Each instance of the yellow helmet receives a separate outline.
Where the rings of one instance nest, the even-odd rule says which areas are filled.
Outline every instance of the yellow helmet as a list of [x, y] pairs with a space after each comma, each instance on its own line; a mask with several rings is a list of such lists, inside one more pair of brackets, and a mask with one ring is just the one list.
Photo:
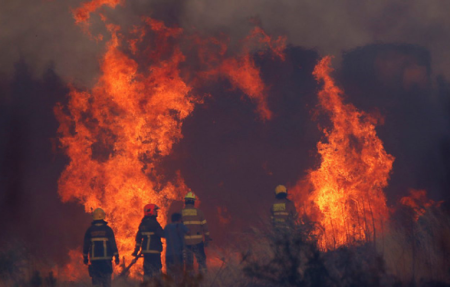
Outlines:
[[93, 215], [93, 220], [104, 220], [106, 215], [103, 209], [99, 208], [98, 208], [94, 210]]
[[185, 197], [185, 200], [196, 200], [196, 197], [194, 193], [192, 192], [188, 192]]
[[287, 193], [287, 190], [285, 186], [283, 185], [278, 185], [275, 189], [276, 196], [277, 195], [281, 193]]

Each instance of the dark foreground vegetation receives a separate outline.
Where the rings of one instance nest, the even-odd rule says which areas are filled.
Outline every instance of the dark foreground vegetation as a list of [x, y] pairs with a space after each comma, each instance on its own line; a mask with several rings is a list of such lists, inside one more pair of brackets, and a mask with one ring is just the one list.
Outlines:
[[[407, 209], [397, 212], [392, 218], [388, 232], [371, 242], [360, 242], [331, 251], [324, 252], [318, 249], [313, 231], [314, 223], [305, 221], [298, 225], [290, 232], [275, 232], [269, 228], [255, 229], [242, 236], [247, 245], [236, 246], [232, 251], [210, 248], [208, 256], [218, 259], [205, 276], [184, 274], [177, 281], [165, 275], [145, 284], [130, 279], [113, 281], [113, 286], [224, 286], [312, 286], [316, 287], [325, 286], [345, 287], [356, 286], [414, 286], [427, 287], [450, 286], [450, 216], [442, 208], [434, 207], [426, 210], [425, 214], [417, 218]], [[26, 256], [29, 252], [17, 243], [2, 246], [0, 256], [0, 286], [90, 286], [89, 277], [72, 282], [59, 278], [51, 272], [38, 268], [43, 264]]]

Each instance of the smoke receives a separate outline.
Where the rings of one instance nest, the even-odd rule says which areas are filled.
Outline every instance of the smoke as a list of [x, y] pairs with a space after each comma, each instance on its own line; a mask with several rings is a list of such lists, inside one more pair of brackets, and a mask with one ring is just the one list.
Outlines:
[[444, 143], [449, 139], [449, 105], [448, 88], [441, 85], [437, 87], [432, 85], [432, 81], [437, 81], [432, 75], [431, 55], [430, 51], [423, 47], [405, 44], [375, 44], [359, 48], [344, 54], [341, 75], [342, 84], [346, 90], [349, 100], [362, 110], [371, 111], [377, 109], [384, 117], [384, 125], [379, 128], [380, 137], [385, 143], [386, 150], [396, 158], [390, 183], [386, 191], [392, 202], [398, 202], [398, 196], [410, 188], [425, 189], [435, 198], [448, 198], [447, 192], [450, 187], [448, 177], [448, 157], [443, 156], [445, 152]]
[[29, 67], [25, 62], [21, 61], [15, 65], [15, 70], [11, 81], [1, 86], [0, 111], [0, 200], [0, 242], [18, 242], [26, 247], [35, 260], [47, 260], [54, 261], [49, 263], [62, 263], [66, 258], [69, 249], [78, 247], [83, 237], [84, 228], [89, 222], [89, 216], [84, 214], [83, 208], [74, 203], [70, 204], [62, 204], [57, 193], [57, 182], [60, 174], [67, 161], [61, 152], [56, 152], [56, 129], [58, 125], [52, 113], [56, 101], [60, 101], [68, 91], [66, 85], [54, 72], [52, 67], [48, 67], [41, 80], [33, 77]]
[[450, 60], [446, 53], [450, 47], [450, 41], [447, 36], [450, 30], [450, 21], [446, 14], [450, 7], [450, 3], [442, 0], [422, 1], [418, 0], [408, 1], [360, 1], [356, 0], [336, 1], [329, 0], [315, 1], [306, 1], [284, 0], [279, 1], [261, 0], [206, 1], [194, 0], [184, 7], [186, 11], [183, 17], [183, 24], [207, 31], [226, 29], [232, 36], [243, 32], [243, 27], [250, 17], [257, 17], [263, 23], [263, 27], [272, 35], [282, 34], [287, 36], [289, 43], [311, 49], [317, 49], [321, 55], [331, 54], [338, 56], [344, 51], [348, 51], [358, 47], [373, 43], [403, 43], [417, 45], [427, 48], [433, 56], [432, 64], [435, 74], [445, 73], [447, 77], [450, 76]]
[[[254, 105], [249, 101], [242, 100], [240, 91], [231, 89], [230, 83], [223, 81], [204, 90], [213, 96], [206, 99], [183, 124], [183, 139], [174, 148], [173, 154], [168, 158], [167, 166], [181, 171], [187, 185], [200, 196], [202, 203], [200, 207], [206, 212], [215, 240], [222, 244], [235, 242], [229, 239], [237, 231], [244, 230], [267, 219], [270, 205], [273, 199], [275, 186], [281, 183], [295, 182], [309, 168], [315, 164], [315, 157], [311, 156], [320, 132], [311, 120], [310, 108], [315, 106], [315, 91], [317, 87], [311, 73], [318, 57], [316, 52], [295, 47], [286, 50], [286, 60], [282, 62], [266, 55], [257, 57], [257, 62], [261, 69], [265, 82], [270, 86], [269, 105], [274, 114], [273, 120], [262, 122], [254, 111]], [[221, 223], [221, 216], [232, 218], [228, 223]]]
[[[329, 125], [327, 117], [317, 116], [317, 92], [319, 88], [312, 76], [313, 69], [319, 58], [317, 52], [297, 47], [291, 47], [286, 50], [286, 59], [284, 63], [267, 56], [257, 56], [257, 62], [263, 74], [264, 81], [269, 87], [269, 106], [274, 113], [274, 118], [267, 122], [260, 122], [252, 111], [252, 103], [239, 100], [240, 91], [230, 91], [229, 83], [223, 82], [207, 91], [213, 95], [186, 120], [183, 126], [184, 139], [177, 144], [167, 164], [175, 170], [181, 170], [187, 185], [200, 195], [214, 232], [220, 238], [227, 238], [231, 231], [241, 230], [267, 219], [275, 185], [283, 183], [291, 187], [304, 177], [307, 170], [315, 168], [319, 163], [316, 145], [323, 135], [319, 128]], [[380, 114], [384, 119], [384, 124], [377, 127], [377, 131], [388, 153], [396, 158], [388, 186], [385, 190], [389, 205], [393, 206], [412, 189], [426, 189], [430, 197], [437, 200], [448, 199], [447, 191], [450, 187], [448, 162], [449, 117], [448, 83], [442, 82], [439, 90], [432, 87], [430, 52], [422, 47], [411, 45], [378, 44], [366, 46], [344, 53], [341, 69], [336, 71], [336, 76], [346, 95], [345, 101], [352, 103], [358, 108], [367, 112]], [[221, 224], [219, 207], [225, 207], [232, 220], [228, 225]]]
[[71, 8], [79, 5], [82, 1], [77, 0], [59, 1], [42, 1], [19, 0], [17, 1], [1, 1], [0, 6], [0, 23], [3, 28], [0, 32], [0, 63], [1, 61], [0, 72], [11, 78], [14, 73], [14, 66], [20, 59], [29, 64], [31, 74], [41, 76], [46, 70], [49, 63], [53, 63], [55, 72], [67, 81], [89, 86], [93, 83], [98, 73], [98, 55], [103, 49], [103, 45], [88, 38], [80, 28], [75, 25], [71, 13]]
[[[330, 0], [310, 1], [283, 0], [279, 1], [261, 0], [217, 1], [211, 0], [169, 1], [157, 0], [149, 1], [126, 1], [114, 10], [108, 7], [103, 7], [99, 10], [126, 28], [136, 24], [140, 16], [145, 15], [179, 25], [185, 29], [194, 29], [210, 35], [219, 31], [228, 33], [234, 39], [241, 39], [249, 29], [249, 19], [256, 16], [270, 35], [286, 35], [290, 44], [316, 50], [322, 55], [331, 54], [340, 57], [342, 52], [373, 43], [403, 43], [421, 46], [429, 50], [432, 56], [432, 69], [434, 74], [443, 74], [450, 77], [450, 58], [446, 55], [450, 47], [450, 41], [447, 36], [450, 31], [450, 21], [447, 15], [450, 3], [443, 0], [419, 1], [366, 1], [348, 0], [339, 2]], [[1, 71], [12, 72], [14, 63], [22, 56], [39, 72], [45, 71], [45, 65], [50, 61], [55, 62], [55, 71], [66, 79], [90, 85], [98, 71], [97, 54], [102, 51], [104, 42], [97, 43], [86, 37], [81, 28], [74, 25], [71, 9], [78, 7], [84, 2], [80, 0], [58, 1], [45, 1], [19, 0], [0, 2], [0, 16], [2, 27], [9, 27], [0, 31], [0, 47]], [[93, 15], [90, 21], [94, 36], [100, 33], [106, 35], [98, 15]]]
[[[435, 199], [447, 199], [450, 186], [449, 111], [450, 85], [446, 79], [450, 76], [449, 39], [450, 21], [446, 15], [450, 3], [445, 1], [296, 1], [292, 0], [188, 1], [127, 1], [113, 10], [104, 6], [100, 11], [127, 29], [139, 21], [141, 15], [146, 15], [208, 35], [227, 32], [235, 43], [246, 35], [251, 26], [248, 20], [259, 21], [268, 33], [275, 36], [287, 34], [289, 45], [284, 62], [262, 54], [255, 57], [264, 81], [269, 87], [269, 107], [274, 115], [273, 120], [262, 122], [254, 112], [254, 104], [247, 100], [225, 80], [202, 89], [199, 94], [212, 94], [184, 122], [182, 139], [161, 165], [170, 175], [179, 170], [190, 188], [199, 194], [215, 240], [223, 244], [237, 232], [266, 218], [275, 186], [282, 183], [293, 186], [310, 169], [318, 164], [316, 145], [322, 134], [317, 126], [327, 122], [311, 120], [316, 109], [318, 87], [311, 73], [321, 54], [334, 54], [339, 68], [336, 75], [351, 102], [364, 111], [378, 112], [385, 117], [385, 124], [376, 129], [388, 152], [396, 157], [390, 184], [386, 192], [391, 203], [395, 202], [411, 188], [428, 190]], [[56, 102], [64, 101], [68, 82], [89, 89], [99, 74], [98, 59], [108, 35], [98, 15], [92, 15], [90, 24], [93, 37], [102, 33], [106, 38], [98, 42], [89, 39], [81, 27], [75, 26], [70, 9], [80, 6], [81, 0], [55, 1], [16, 0], [0, 2], [0, 22], [5, 29], [0, 30], [0, 132], [0, 173], [0, 220], [3, 238], [27, 238], [37, 246], [64, 246], [59, 248], [44, 248], [46, 255], [56, 260], [68, 248], [78, 246], [89, 218], [77, 204], [61, 204], [57, 194], [57, 180], [68, 161], [54, 149], [57, 125], [52, 110]]]

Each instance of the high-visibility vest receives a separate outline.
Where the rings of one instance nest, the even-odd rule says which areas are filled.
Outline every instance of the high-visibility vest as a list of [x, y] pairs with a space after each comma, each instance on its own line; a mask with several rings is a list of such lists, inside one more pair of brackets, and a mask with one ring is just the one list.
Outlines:
[[88, 229], [85, 234], [83, 250], [83, 254], [86, 258], [89, 255], [91, 261], [102, 260], [111, 260], [113, 256], [118, 255], [118, 252], [113, 231], [107, 224], [104, 220], [99, 220], [93, 222], [91, 226]]
[[182, 222], [188, 227], [189, 231], [185, 236], [185, 245], [194, 245], [203, 242], [204, 236], [208, 238], [210, 234], [208, 229], [207, 222], [202, 211], [196, 208], [191, 204], [187, 204], [185, 208], [181, 210], [182, 218]]

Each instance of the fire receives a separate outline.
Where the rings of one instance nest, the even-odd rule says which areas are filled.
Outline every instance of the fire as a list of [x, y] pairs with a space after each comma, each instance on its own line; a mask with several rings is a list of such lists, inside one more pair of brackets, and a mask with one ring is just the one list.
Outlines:
[[[183, 32], [181, 28], [165, 26], [163, 22], [144, 17], [142, 27], [135, 27], [130, 31], [131, 39], [127, 38], [119, 26], [107, 23], [108, 19], [102, 16], [112, 37], [106, 44], [106, 51], [100, 62], [101, 74], [93, 89], [83, 91], [71, 86], [68, 105], [58, 104], [53, 110], [60, 124], [58, 129], [60, 145], [71, 160], [59, 179], [59, 194], [63, 202], [74, 200], [80, 202], [88, 213], [101, 206], [107, 214], [107, 220], [115, 233], [120, 255], [129, 262], [134, 246], [134, 237], [143, 214], [142, 209], [145, 204], [154, 203], [162, 208], [158, 220], [164, 226], [170, 204], [175, 200], [180, 200], [189, 190], [180, 174], [174, 179], [168, 179], [159, 166], [160, 161], [172, 152], [172, 146], [183, 138], [182, 131], [183, 120], [188, 117], [202, 100], [192, 94], [193, 86], [201, 82], [195, 77], [202, 77], [208, 74], [189, 75], [189, 69], [184, 69], [182, 78], [181, 66], [189, 65], [180, 47]], [[258, 70], [250, 56], [250, 50], [246, 50], [242, 59], [246, 59], [243, 66], [235, 58], [221, 54], [213, 56], [218, 60], [211, 69], [228, 75], [239, 73], [229, 77], [230, 81], [251, 98], [257, 99], [258, 110], [270, 119], [270, 112], [266, 102], [265, 87]], [[94, 1], [84, 4], [74, 12], [75, 22], [85, 24], [91, 14], [104, 4], [113, 7], [124, 2], [117, 0]], [[281, 40], [273, 42], [259, 29], [252, 33], [249, 39], [259, 38], [260, 47], [265, 47], [281, 53]], [[141, 45], [148, 34], [152, 40], [152, 47]], [[65, 268], [70, 271], [71, 265]]]
[[93, 0], [89, 2], [87, 2], [82, 4], [82, 6], [74, 10], [73, 11], [73, 15], [77, 24], [86, 23], [89, 19], [91, 14], [102, 6], [107, 5], [111, 7], [111, 8], [115, 8], [118, 4], [122, 4], [123, 0]]
[[[55, 113], [60, 123], [60, 141], [71, 161], [62, 174], [59, 183], [59, 193], [63, 201], [76, 199], [85, 206], [86, 212], [90, 212], [97, 207], [101, 207], [107, 212], [107, 218], [116, 234], [116, 238], [121, 255], [129, 256], [133, 250], [135, 233], [142, 217], [142, 207], [151, 201], [161, 207], [160, 222], [166, 222], [166, 211], [171, 201], [177, 199], [188, 190], [180, 176], [173, 182], [164, 182], [164, 175], [159, 173], [157, 167], [159, 159], [169, 154], [174, 143], [182, 138], [181, 130], [182, 122], [193, 110], [196, 102], [189, 94], [191, 88], [180, 78], [178, 66], [185, 59], [179, 49], [175, 48], [169, 59], [156, 61], [147, 75], [138, 73], [138, 64], [119, 50], [120, 41], [117, 35], [118, 26], [109, 25], [112, 36], [101, 64], [102, 74], [98, 82], [91, 92], [72, 89], [69, 96], [68, 113], [61, 104], [55, 108]], [[156, 33], [163, 32], [162, 43], [171, 37], [176, 37], [178, 30], [172, 30], [155, 21], [149, 21], [151, 30]]]
[[220, 207], [220, 206], [217, 208], [219, 221], [221, 225], [225, 225], [230, 223], [231, 221], [231, 217], [226, 207]]
[[434, 206], [439, 206], [443, 201], [436, 202], [428, 198], [427, 199], [426, 190], [417, 190], [413, 189], [409, 190], [410, 195], [403, 197], [400, 199], [400, 203], [405, 206], [410, 207], [414, 212], [414, 218], [416, 221], [420, 218], [419, 217], [424, 215], [426, 211], [427, 208]]
[[377, 137], [375, 127], [378, 121], [376, 117], [358, 110], [352, 104], [344, 104], [342, 99], [343, 91], [336, 86], [330, 74], [333, 70], [330, 66], [331, 57], [325, 57], [316, 66], [313, 73], [318, 82], [323, 82], [323, 87], [318, 94], [320, 106], [330, 118], [332, 124], [331, 128], [323, 130], [327, 141], [320, 141], [317, 146], [321, 159], [320, 167], [309, 172], [308, 182], [311, 186], [312, 192], [309, 196], [309, 201], [314, 203], [305, 210], [310, 215], [314, 214], [321, 227], [319, 242], [323, 249], [334, 249], [341, 245], [354, 243], [360, 241], [366, 241], [375, 239], [378, 232], [382, 231], [384, 224], [388, 218], [388, 210], [383, 189], [387, 185], [394, 158], [384, 150], [382, 141]]
[[257, 110], [262, 120], [270, 120], [272, 117], [272, 113], [268, 107], [267, 100], [267, 93], [265, 85], [260, 76], [260, 72], [253, 60], [251, 55], [252, 43], [256, 40], [258, 48], [260, 45], [267, 46], [272, 53], [284, 61], [285, 37], [280, 37], [274, 41], [259, 27], [255, 27], [251, 32], [250, 35], [245, 38], [242, 52], [239, 58], [231, 58], [224, 60], [219, 68], [221, 74], [225, 75], [230, 81], [233, 86], [241, 89], [253, 101], [257, 103]]
[[[200, 45], [199, 56], [202, 62], [208, 66], [207, 70], [201, 75], [206, 78], [213, 77], [222, 77], [228, 79], [232, 86], [241, 90], [257, 105], [256, 109], [262, 121], [269, 120], [274, 116], [268, 106], [267, 97], [267, 88], [260, 75], [260, 71], [253, 60], [252, 51], [262, 51], [269, 50], [274, 55], [283, 60], [285, 59], [284, 52], [286, 45], [286, 37], [279, 36], [275, 41], [269, 36], [259, 27], [255, 27], [250, 33], [242, 42], [241, 52], [235, 57], [226, 57], [227, 48], [227, 44], [223, 41], [213, 38], [203, 40], [196, 38], [197, 44]], [[206, 48], [211, 45], [216, 47], [216, 50]]]
[[82, 279], [87, 281], [88, 275], [85, 269], [86, 269], [84, 265], [80, 259], [80, 255], [82, 252], [80, 248], [76, 250], [69, 250], [70, 263], [66, 264], [64, 267], [60, 268], [57, 267], [52, 270], [56, 278], [60, 280], [69, 281], [78, 281]]

